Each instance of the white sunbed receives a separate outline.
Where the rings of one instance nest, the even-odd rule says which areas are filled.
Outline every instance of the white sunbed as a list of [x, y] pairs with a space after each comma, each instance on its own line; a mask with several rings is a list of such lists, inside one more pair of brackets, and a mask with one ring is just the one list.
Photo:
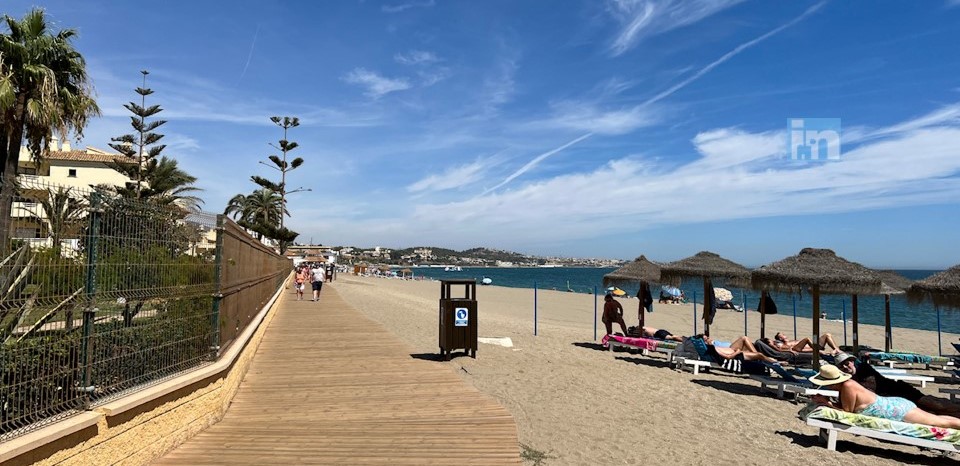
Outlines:
[[720, 366], [714, 363], [694, 358], [685, 358], [674, 355], [673, 362], [677, 370], [682, 370], [689, 367], [692, 371], [694, 375], [698, 375], [701, 370], [707, 371], [713, 367], [719, 368]]
[[874, 362], [892, 369], [896, 368], [898, 366], [905, 366], [912, 367], [915, 365], [919, 366], [921, 365], [926, 369], [949, 370], [956, 369], [955, 361], [941, 361], [926, 363], [914, 363], [897, 360], [883, 360]]
[[669, 361], [673, 362], [674, 356], [674, 349], [661, 348], [657, 348], [653, 350], [646, 348], [619, 341], [610, 338], [607, 342], [609, 349], [612, 352], [618, 347], [636, 350], [639, 350], [643, 356], [650, 356], [651, 351], [666, 355]]
[[948, 452], [960, 452], [960, 447], [952, 443], [918, 438], [886, 432], [819, 419], [807, 418], [806, 421], [808, 425], [819, 428], [819, 436], [826, 442], [828, 451], [836, 451], [836, 447], [838, 432], [864, 436], [882, 440], [925, 448], [941, 450]]
[[891, 380], [915, 383], [919, 383], [922, 388], [926, 388], [927, 383], [935, 381], [934, 377], [918, 375], [909, 373], [901, 369], [897, 369], [889, 370], [886, 369], [882, 370], [878, 370], [878, 373]]
[[781, 377], [777, 377], [760, 375], [750, 375], [750, 378], [760, 382], [762, 390], [769, 390], [776, 393], [778, 398], [784, 398], [784, 393], [791, 393], [798, 397], [808, 397], [816, 395], [821, 395], [829, 397], [838, 397], [839, 393], [834, 390], [828, 390], [815, 387], [816, 386], [806, 385], [801, 382], [791, 382]]

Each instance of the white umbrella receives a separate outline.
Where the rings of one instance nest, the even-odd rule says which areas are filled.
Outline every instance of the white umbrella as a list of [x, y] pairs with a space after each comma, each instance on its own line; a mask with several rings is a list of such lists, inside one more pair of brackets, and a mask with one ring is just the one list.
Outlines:
[[723, 288], [715, 287], [713, 289], [715, 297], [719, 301], [732, 301], [733, 297], [732, 292], [727, 289]]

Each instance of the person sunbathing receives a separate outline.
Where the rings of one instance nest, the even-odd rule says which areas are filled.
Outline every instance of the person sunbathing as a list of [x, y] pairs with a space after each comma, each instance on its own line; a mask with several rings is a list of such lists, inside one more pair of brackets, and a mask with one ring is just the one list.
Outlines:
[[918, 408], [916, 404], [904, 398], [879, 396], [852, 379], [852, 375], [842, 372], [836, 365], [824, 364], [816, 375], [809, 378], [810, 382], [839, 392], [839, 402], [834, 402], [823, 396], [819, 395], [812, 397], [813, 401], [818, 404], [840, 410], [897, 421], [926, 425], [936, 427], [960, 429], [960, 418], [949, 416], [933, 414]]
[[[812, 340], [808, 337], [798, 340], [788, 340], [782, 332], [778, 332], [775, 336], [773, 341], [774, 347], [781, 351], [790, 351], [802, 353], [806, 353], [813, 352], [813, 345]], [[830, 333], [825, 333], [819, 337], [819, 349], [826, 352], [828, 345], [831, 349], [829, 353], [833, 355], [837, 354], [841, 351]]]
[[[729, 347], [715, 346], [714, 341], [710, 336], [701, 336], [704, 341], [707, 345], [709, 355], [723, 359], [735, 359], [741, 354], [744, 360], [751, 361], [762, 361], [772, 363], [777, 363], [776, 359], [767, 356], [757, 351], [749, 341], [744, 341], [744, 337], [739, 338]], [[753, 348], [752, 350], [743, 348]], [[738, 346], [735, 349], [734, 345]]]
[[662, 340], [670, 340], [679, 342], [683, 342], [683, 337], [674, 335], [667, 330], [663, 329], [659, 329], [651, 327], [641, 327], [641, 337], [648, 338], [652, 338]]
[[952, 402], [946, 399], [927, 395], [913, 386], [903, 381], [891, 380], [880, 373], [872, 366], [865, 362], [858, 362], [855, 356], [847, 353], [840, 353], [835, 357], [836, 363], [840, 370], [851, 375], [853, 380], [880, 396], [904, 398], [916, 404], [918, 408], [937, 415], [946, 415], [960, 418], [960, 404]]

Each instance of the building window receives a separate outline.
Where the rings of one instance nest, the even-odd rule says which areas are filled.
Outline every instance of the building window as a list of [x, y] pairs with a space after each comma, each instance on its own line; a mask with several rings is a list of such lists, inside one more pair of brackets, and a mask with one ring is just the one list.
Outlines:
[[77, 177], [77, 169], [68, 169], [68, 177]]

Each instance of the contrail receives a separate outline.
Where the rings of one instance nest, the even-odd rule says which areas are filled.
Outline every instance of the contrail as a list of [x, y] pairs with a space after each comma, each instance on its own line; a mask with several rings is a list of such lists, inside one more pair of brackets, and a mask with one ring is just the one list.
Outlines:
[[738, 46], [718, 59], [704, 67], [692, 76], [662, 92], [644, 102], [643, 105], [649, 105], [669, 96], [693, 82], [723, 63], [745, 50], [798, 23], [817, 11], [827, 2], [823, 1], [812, 6], [799, 16], [788, 22], [752, 40]]
[[251, 61], [257, 39], [259, 32], [260, 26], [258, 23], [255, 33], [248, 55], [245, 65], [240, 76], [238, 80], [238, 84], [243, 79]]
[[495, 186], [484, 191], [481, 196], [485, 195], [501, 187], [533, 168], [545, 159], [559, 152], [584, 140], [593, 135], [593, 133], [587, 133], [557, 148], [542, 154], [538, 156], [510, 175], [503, 181]]

